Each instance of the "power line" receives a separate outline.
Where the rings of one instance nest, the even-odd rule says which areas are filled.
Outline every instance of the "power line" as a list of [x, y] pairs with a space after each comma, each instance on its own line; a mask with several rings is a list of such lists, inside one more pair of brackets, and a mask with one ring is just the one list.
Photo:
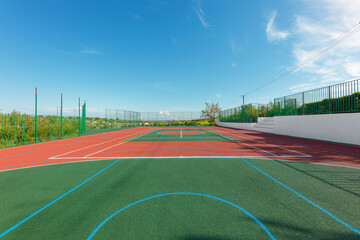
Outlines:
[[245, 95], [247, 95], [257, 91], [268, 86], [269, 85], [294, 72], [300, 69], [306, 64], [311, 61], [321, 56], [327, 52], [327, 51], [354, 34], [360, 30], [360, 21], [348, 30], [340, 35], [335, 39], [331, 41], [327, 44], [313, 53], [298, 64], [290, 68], [289, 68], [273, 79], [258, 87], [240, 96], [234, 101], [232, 103], [225, 106], [226, 107], [236, 102], [242, 97]]

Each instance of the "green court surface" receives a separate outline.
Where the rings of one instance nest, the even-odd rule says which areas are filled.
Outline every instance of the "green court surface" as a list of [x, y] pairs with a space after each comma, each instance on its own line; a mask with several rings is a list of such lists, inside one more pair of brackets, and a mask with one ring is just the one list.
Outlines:
[[131, 142], [224, 142], [222, 141], [230, 142], [228, 141], [240, 142], [240, 141], [230, 137], [223, 135], [218, 134], [212, 131], [205, 129], [174, 129], [168, 128], [170, 129], [160, 129], [153, 131], [155, 132], [148, 133], [144, 136], [139, 137], [135, 139], [131, 140]]
[[[162, 239], [197, 240], [270, 239], [266, 231], [249, 215], [233, 206], [239, 206], [260, 221], [276, 239], [358, 239], [359, 235], [301, 197], [297, 193], [321, 207], [355, 229], [360, 229], [360, 217], [359, 198], [360, 194], [358, 169], [345, 168], [296, 162], [283, 162], [274, 160], [246, 159], [180, 159], [142, 160], [108, 160], [54, 165], [3, 172], [0, 175], [0, 214], [0, 234], [7, 230], [76, 186], [79, 187], [3, 237], [3, 239], [87, 239], [102, 222], [117, 211], [137, 201], [158, 195], [170, 193], [191, 193], [205, 195], [189, 195], [182, 194], [166, 195], [140, 202], [116, 214], [95, 233], [92, 239]], [[105, 168], [106, 169], [84, 184], [78, 185]], [[225, 201], [204, 196], [209, 195]], [[281, 182], [285, 187], [273, 179]]]

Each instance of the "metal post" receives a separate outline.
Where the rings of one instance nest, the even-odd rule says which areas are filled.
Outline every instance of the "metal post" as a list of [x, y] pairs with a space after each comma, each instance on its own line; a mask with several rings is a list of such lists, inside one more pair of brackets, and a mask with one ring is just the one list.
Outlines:
[[86, 132], [86, 100], [84, 101], [83, 110], [83, 116], [82, 114], [83, 120], [83, 134], [87, 133]]
[[329, 95], [329, 114], [331, 114], [331, 86], [328, 87]]
[[61, 100], [60, 115], [61, 131], [61, 139], [63, 139], [63, 95], [61, 92]]
[[38, 129], [38, 125], [37, 112], [37, 88], [35, 88], [35, 143], [37, 143], [38, 133], [37, 134]]
[[253, 111], [252, 102], [250, 105], [251, 111], [250, 110], [251, 119], [250, 117], [251, 120], [251, 124], [253, 122], [252, 109]]
[[78, 119], [79, 117], [79, 137], [81, 134], [81, 123], [80, 108], [81, 108], [80, 105], [80, 96], [79, 98], [78, 107], [79, 107], [78, 111], [79, 115]]
[[302, 114], [305, 115], [305, 107], [304, 96], [304, 92], [302, 92], [302, 107], [303, 105], [302, 110]]

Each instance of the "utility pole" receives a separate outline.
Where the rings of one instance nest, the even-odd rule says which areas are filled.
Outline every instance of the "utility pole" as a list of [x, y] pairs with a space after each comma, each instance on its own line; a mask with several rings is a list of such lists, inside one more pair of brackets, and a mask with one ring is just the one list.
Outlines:
[[243, 99], [243, 107], [245, 104], [245, 95], [242, 95]]

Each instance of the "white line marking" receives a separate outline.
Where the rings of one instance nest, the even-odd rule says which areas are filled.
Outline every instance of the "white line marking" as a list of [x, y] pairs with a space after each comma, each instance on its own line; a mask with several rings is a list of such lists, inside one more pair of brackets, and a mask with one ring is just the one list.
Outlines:
[[[243, 144], [256, 149], [260, 151], [265, 153], [270, 154], [273, 156], [278, 157], [278, 155], [272, 153], [259, 148], [240, 141], [238, 139], [234, 139], [237, 140], [238, 140], [239, 143]], [[222, 137], [224, 137], [224, 136], [233, 141], [235, 140], [233, 139], [235, 138], [230, 138], [230, 137], [225, 135], [221, 135], [218, 133], [214, 131], [208, 130], [209, 131], [210, 131]]]
[[[131, 140], [137, 139], [138, 138], [142, 136], [144, 135], [140, 135], [139, 136], [129, 139], [126, 140], [122, 142], [111, 146], [98, 151], [87, 155], [81, 158], [88, 158], [88, 157], [104, 151], [114, 147], [117, 146], [121, 145], [130, 141]], [[157, 131], [158, 130], [154, 130], [149, 132], [148, 132], [144, 134], [145, 135], [151, 132]]]
[[114, 141], [128, 137], [132, 135], [144, 132], [145, 131], [140, 131], [142, 132], [136, 132], [138, 133], [131, 134], [121, 137], [117, 138], [107, 141], [103, 142], [88, 146], [74, 150], [64, 153], [48, 158], [50, 159], [56, 159], [58, 157], [71, 153], [81, 150], [89, 148], [95, 146], [103, 144]]
[[[108, 161], [112, 159], [91, 159], [85, 160], [83, 159], [78, 161], [73, 161], [57, 163], [53, 163], [41, 165], [30, 166], [18, 168], [10, 169], [0, 170], [0, 172], [12, 171], [25, 169], [41, 167], [45, 167], [49, 166], [65, 164], [78, 163], [85, 163], [99, 161]], [[334, 167], [342, 167], [347, 168], [360, 170], [360, 168], [353, 167], [351, 166], [337, 165], [333, 165], [329, 163], [321, 163], [302, 161], [291, 160], [281, 159], [276, 159], [268, 158], [264, 159], [258, 158], [260, 160], [271, 160], [276, 161], [295, 162], [300, 163], [311, 164], [324, 165]], [[226, 157], [222, 160], [235, 160], [237, 159], [233, 159]], [[192, 157], [195, 158], [202, 158], [200, 157]], [[186, 160], [191, 160], [191, 157]], [[218, 160], [216, 159], [209, 159], [212, 160]], [[176, 159], [176, 158], [177, 157], [173, 158]], [[210, 157], [205, 157], [208, 158]], [[151, 160], [153, 159], [148, 159]]]
[[[174, 156], [154, 157], [142, 157], [138, 156], [138, 157], [131, 156], [127, 157], [121, 156], [101, 157], [86, 157], [88, 158], [80, 157], [70, 157], [54, 158], [51, 160], [74, 159], [123, 159], [147, 159], [147, 158], [151, 159], [155, 159], [159, 158], [164, 159], [169, 158], [169, 159], [182, 157], [183, 158], [258, 158], [260, 159], [265, 157], [268, 158], [274, 158], [274, 156], [252, 156], [254, 155], [246, 156], [248, 155], [242, 156], [225, 156], [227, 155], [221, 156], [184, 156], [178, 155], [180, 156]], [[309, 158], [305, 156], [293, 155], [288, 155], [286, 156], [278, 156], [275, 158], [284, 158], [288, 157], [301, 158]]]
[[219, 130], [217, 131], [221, 132], [231, 135], [245, 139], [256, 142], [263, 144], [264, 144], [275, 147], [285, 150], [287, 150], [293, 152], [298, 153], [304, 156], [308, 157], [312, 157], [311, 155], [305, 154], [301, 152], [294, 150], [286, 148], [276, 145], [263, 142], [248, 138], [231, 133]]

